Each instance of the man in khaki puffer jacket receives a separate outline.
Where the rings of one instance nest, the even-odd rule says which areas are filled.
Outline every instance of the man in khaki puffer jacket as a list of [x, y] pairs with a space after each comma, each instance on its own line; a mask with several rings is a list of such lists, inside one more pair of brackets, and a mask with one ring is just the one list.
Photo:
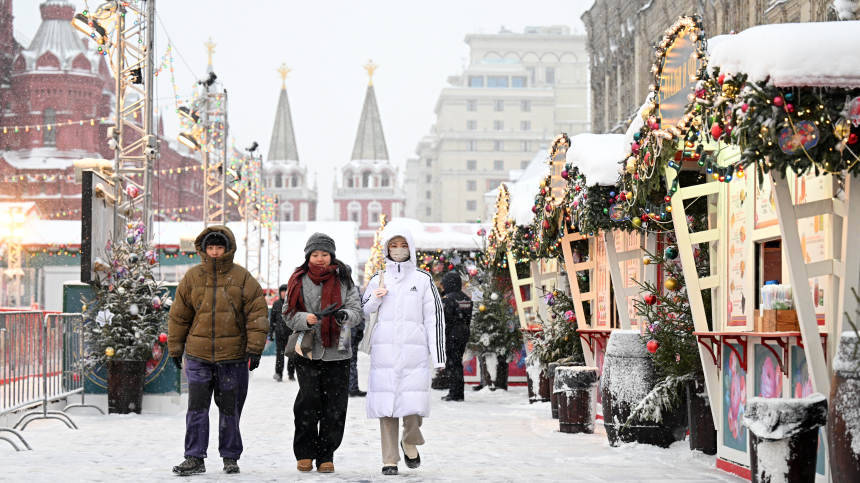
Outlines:
[[189, 398], [186, 420], [185, 461], [172, 469], [175, 474], [186, 475], [203, 473], [209, 438], [209, 423], [208, 412], [213, 392], [220, 412], [219, 449], [226, 473], [239, 473], [238, 461], [243, 449], [239, 426], [239, 420], [248, 389], [249, 371], [258, 367], [268, 332], [268, 309], [261, 287], [246, 269], [233, 262], [236, 246], [234, 234], [226, 226], [214, 225], [204, 229], [194, 243], [202, 262], [187, 272], [177, 287], [175, 299], [169, 314], [168, 350], [173, 361], [180, 370], [185, 353]]

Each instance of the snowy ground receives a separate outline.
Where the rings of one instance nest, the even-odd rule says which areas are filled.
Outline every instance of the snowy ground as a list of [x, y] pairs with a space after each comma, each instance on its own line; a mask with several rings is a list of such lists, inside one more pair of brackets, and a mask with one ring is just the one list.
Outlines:
[[[217, 449], [217, 411], [211, 411], [212, 427], [207, 474], [193, 477], [194, 481], [379, 481], [393, 479], [412, 481], [485, 481], [489, 482], [562, 481], [664, 482], [669, 480], [690, 482], [743, 481], [716, 469], [714, 458], [690, 451], [686, 442], [677, 443], [668, 450], [634, 444], [615, 449], [609, 446], [601, 423], [593, 435], [573, 435], [558, 433], [558, 422], [550, 418], [549, 403], [528, 404], [524, 386], [512, 388], [509, 392], [485, 390], [477, 393], [467, 390], [465, 403], [442, 403], [443, 391], [434, 391], [433, 408], [422, 429], [428, 443], [420, 448], [422, 467], [410, 471], [401, 460], [399, 477], [382, 476], [378, 421], [366, 419], [364, 398], [350, 398], [345, 440], [335, 456], [336, 474], [297, 473], [292, 449], [293, 425], [292, 407], [298, 384], [294, 382], [276, 383], [272, 378], [274, 357], [264, 357], [260, 368], [253, 372], [248, 397], [241, 423], [245, 446], [240, 475], [223, 475]], [[182, 461], [184, 434], [184, 413], [167, 415], [102, 416], [88, 409], [77, 409], [74, 418], [81, 430], [70, 430], [57, 421], [35, 421], [24, 432], [34, 451], [16, 453], [7, 443], [0, 441], [0, 481], [154, 481], [173, 477], [170, 467]], [[360, 363], [361, 387], [365, 388], [369, 360], [363, 354]]]

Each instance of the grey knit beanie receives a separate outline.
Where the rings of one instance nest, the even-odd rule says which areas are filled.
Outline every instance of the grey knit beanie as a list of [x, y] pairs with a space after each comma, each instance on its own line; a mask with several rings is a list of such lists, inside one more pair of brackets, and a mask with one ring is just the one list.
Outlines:
[[330, 253], [332, 258], [336, 257], [335, 251], [336, 251], [335, 243], [332, 238], [325, 234], [317, 232], [309, 237], [305, 249], [305, 258], [309, 259], [312, 252], [320, 250]]

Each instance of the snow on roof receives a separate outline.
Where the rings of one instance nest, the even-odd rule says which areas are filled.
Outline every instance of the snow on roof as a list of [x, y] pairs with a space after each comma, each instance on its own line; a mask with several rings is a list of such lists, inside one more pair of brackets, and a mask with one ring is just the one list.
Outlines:
[[476, 234], [480, 228], [490, 229], [489, 224], [461, 223], [423, 223], [418, 220], [409, 218], [393, 218], [386, 225], [384, 231], [408, 229], [412, 233], [416, 246], [416, 250], [483, 250], [483, 244], [482, 237]]
[[567, 152], [566, 161], [572, 165], [577, 167], [589, 186], [599, 185], [614, 186], [617, 182], [619, 175], [619, 162], [626, 158], [625, 145], [625, 134], [597, 134], [583, 133], [571, 137], [571, 145]]
[[66, 169], [72, 167], [75, 160], [87, 158], [101, 158], [101, 154], [88, 152], [81, 150], [65, 151], [61, 151], [51, 148], [35, 148], [37, 149], [18, 151], [10, 151], [0, 153], [0, 159], [4, 159], [9, 165], [17, 169]]
[[538, 152], [517, 181], [513, 183], [508, 183], [510, 198], [510, 206], [509, 211], [510, 217], [515, 221], [517, 225], [524, 226], [530, 224], [534, 218], [534, 214], [531, 209], [534, 204], [534, 199], [540, 188], [540, 181], [546, 177], [549, 173], [549, 167], [546, 162], [548, 155], [548, 151], [543, 149]]
[[860, 49], [844, 47], [852, 45], [860, 45], [860, 21], [840, 21], [762, 25], [750, 28], [734, 35], [716, 37], [717, 45], [709, 48], [709, 69], [719, 66], [721, 73], [731, 74], [746, 73], [750, 81], [758, 82], [768, 80], [773, 86], [860, 87]]
[[[280, 227], [280, 245], [281, 265], [278, 284], [285, 283], [294, 269], [304, 261], [304, 249], [307, 239], [314, 233], [319, 232], [326, 233], [334, 239], [337, 247], [337, 258], [357, 271], [358, 253], [356, 248], [357, 228], [355, 222], [281, 222]], [[81, 220], [35, 220], [25, 224], [24, 245], [81, 245]], [[167, 247], [179, 247], [181, 237], [190, 235], [195, 238], [203, 230], [203, 223], [199, 221], [192, 222], [155, 222], [153, 230], [153, 241], [156, 246]], [[245, 222], [234, 222], [227, 225], [233, 232], [238, 245], [234, 260], [241, 265], [245, 266]], [[262, 258], [263, 267], [267, 266], [268, 247], [264, 244]]]

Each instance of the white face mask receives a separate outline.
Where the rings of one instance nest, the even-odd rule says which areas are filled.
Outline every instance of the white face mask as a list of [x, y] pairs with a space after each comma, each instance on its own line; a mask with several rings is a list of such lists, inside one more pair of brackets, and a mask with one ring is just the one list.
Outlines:
[[389, 254], [392, 260], [396, 262], [402, 262], [407, 261], [410, 257], [410, 253], [409, 248], [389, 248]]

